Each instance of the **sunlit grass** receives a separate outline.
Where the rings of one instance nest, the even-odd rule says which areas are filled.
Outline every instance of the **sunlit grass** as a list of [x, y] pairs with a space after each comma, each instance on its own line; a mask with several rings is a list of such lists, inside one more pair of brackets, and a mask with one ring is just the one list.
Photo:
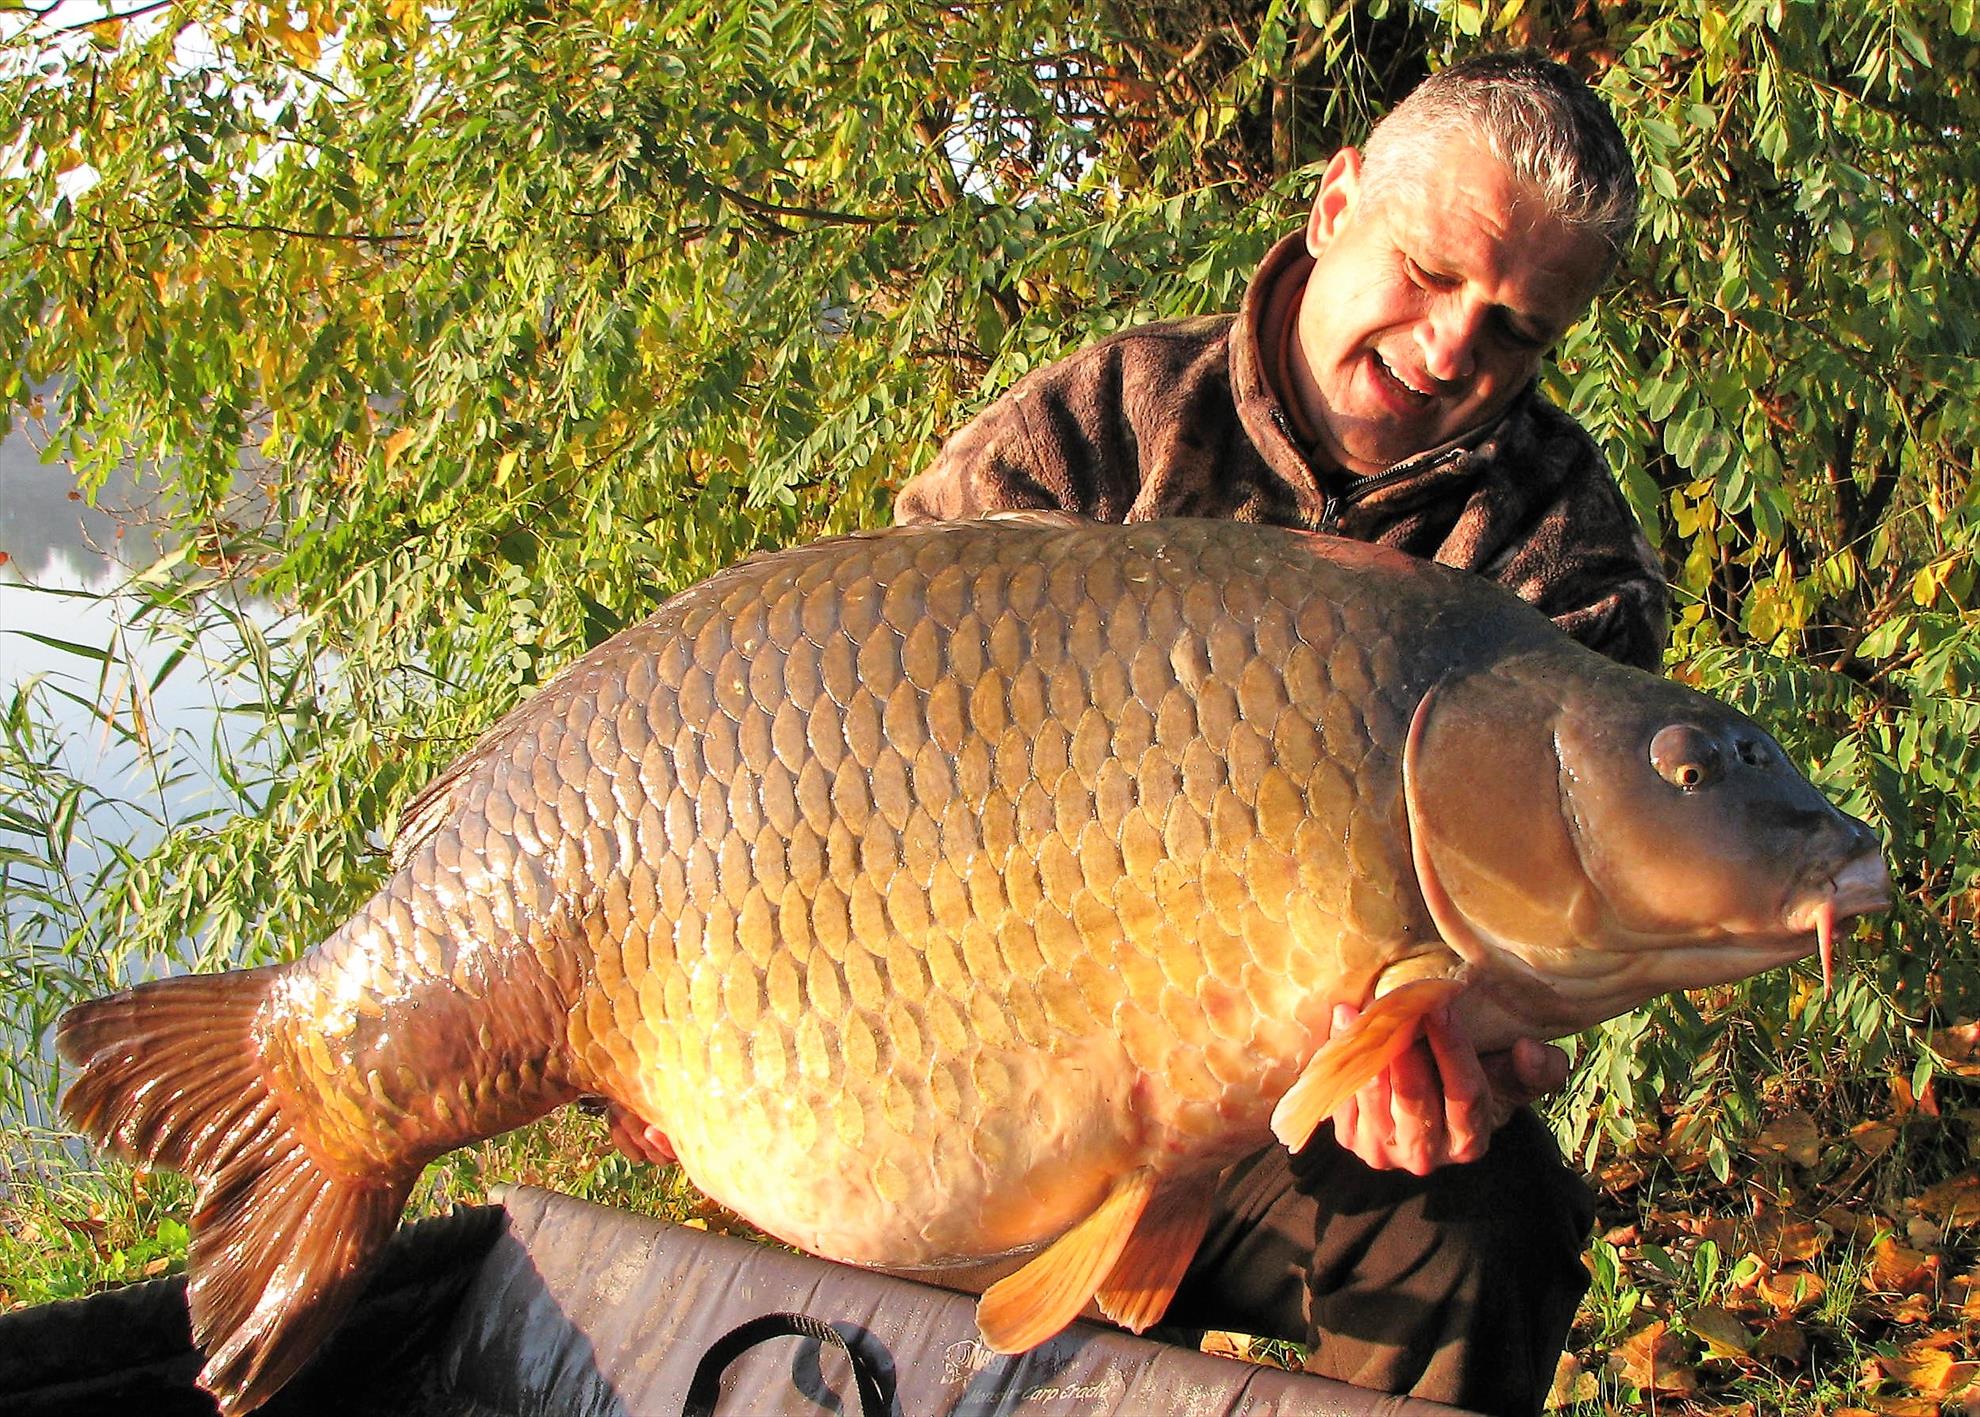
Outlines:
[[73, 1138], [57, 1133], [25, 1133], [0, 1156], [0, 1309], [82, 1297], [97, 1290], [175, 1272], [183, 1267], [192, 1188], [176, 1175], [139, 1169], [118, 1162], [80, 1163]]
[[[177, 1175], [101, 1159], [72, 1133], [25, 1132], [0, 1155], [0, 1310], [82, 1297], [102, 1289], [184, 1271], [192, 1186]], [[755, 1235], [749, 1226], [696, 1192], [677, 1167], [635, 1163], [611, 1148], [601, 1121], [570, 1106], [519, 1130], [451, 1152], [428, 1167], [406, 1208], [409, 1221], [442, 1214], [457, 1206], [488, 1204], [491, 1189], [504, 1184], [526, 1184], [718, 1233]]]

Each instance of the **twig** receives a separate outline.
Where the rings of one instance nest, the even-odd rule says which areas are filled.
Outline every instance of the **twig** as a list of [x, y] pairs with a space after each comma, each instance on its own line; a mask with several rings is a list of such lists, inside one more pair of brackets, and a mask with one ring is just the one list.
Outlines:
[[[53, 33], [73, 33], [91, 29], [104, 24], [119, 23], [144, 16], [150, 13], [171, 8], [178, 0], [152, 0], [152, 3], [142, 4], [130, 10], [115, 14], [106, 14], [90, 20], [78, 21], [53, 27]], [[35, 20], [45, 19], [61, 6], [64, 0], [54, 0], [51, 4], [39, 10], [29, 9]]]

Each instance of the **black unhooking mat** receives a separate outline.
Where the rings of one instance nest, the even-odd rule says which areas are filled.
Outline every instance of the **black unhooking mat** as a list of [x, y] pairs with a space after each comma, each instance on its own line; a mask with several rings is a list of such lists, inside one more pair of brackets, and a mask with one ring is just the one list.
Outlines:
[[[1448, 1417], [1457, 1410], [1207, 1355], [1082, 1322], [1029, 1354], [1002, 1358], [976, 1342], [973, 1298], [519, 1186], [489, 1205], [409, 1226], [395, 1238], [355, 1314], [309, 1366], [263, 1410], [270, 1417], [811, 1417], [822, 1412], [897, 1417]], [[0, 1316], [0, 1412], [13, 1417], [212, 1416], [213, 1402], [192, 1385], [200, 1361], [189, 1345], [183, 1279], [175, 1278]]]

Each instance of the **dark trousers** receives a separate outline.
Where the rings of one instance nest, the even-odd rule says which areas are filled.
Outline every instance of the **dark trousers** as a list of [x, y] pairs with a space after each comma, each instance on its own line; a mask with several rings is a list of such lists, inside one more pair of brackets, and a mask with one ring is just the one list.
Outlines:
[[1533, 1112], [1524, 1109], [1497, 1133], [1486, 1156], [1476, 1163], [1445, 1167], [1426, 1177], [1371, 1169], [1337, 1145], [1326, 1126], [1297, 1156], [1273, 1146], [1232, 1168], [1221, 1183], [1218, 1213], [1164, 1321], [1168, 1325], [1231, 1330], [1311, 1344], [1310, 1370], [1353, 1384], [1510, 1417], [1540, 1413], [1588, 1277], [1580, 1258], [1595, 1218], [1590, 1189], [1565, 1166], [1549, 1132]]

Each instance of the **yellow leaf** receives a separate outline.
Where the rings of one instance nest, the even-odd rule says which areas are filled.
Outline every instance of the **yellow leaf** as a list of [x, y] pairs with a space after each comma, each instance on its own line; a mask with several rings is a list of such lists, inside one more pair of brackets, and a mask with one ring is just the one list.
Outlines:
[[1214, 1330], [1205, 1332], [1198, 1351], [1208, 1354], [1241, 1360], [1249, 1353], [1249, 1338], [1236, 1332]]
[[1937, 1399], [1921, 1397], [1897, 1396], [1876, 1396], [1869, 1398], [1871, 1417], [1940, 1417], [1940, 1405]]
[[409, 428], [400, 428], [388, 436], [383, 443], [383, 454], [385, 466], [389, 469], [394, 466], [406, 447], [413, 440], [414, 432]]
[[1896, 1382], [1938, 1400], [1971, 1384], [1980, 1369], [1980, 1363], [1959, 1360], [1949, 1349], [1961, 1341], [1956, 1333], [1940, 1333], [1916, 1342], [1899, 1354], [1875, 1356], [1864, 1361], [1864, 1371], [1868, 1380]]
[[505, 485], [519, 461], [520, 450], [512, 449], [503, 454], [498, 462], [494, 478], [495, 484], [499, 487]]
[[274, 35], [283, 48], [304, 67], [312, 66], [321, 55], [321, 41], [313, 22], [306, 18], [298, 29], [280, 21], [274, 27]]

